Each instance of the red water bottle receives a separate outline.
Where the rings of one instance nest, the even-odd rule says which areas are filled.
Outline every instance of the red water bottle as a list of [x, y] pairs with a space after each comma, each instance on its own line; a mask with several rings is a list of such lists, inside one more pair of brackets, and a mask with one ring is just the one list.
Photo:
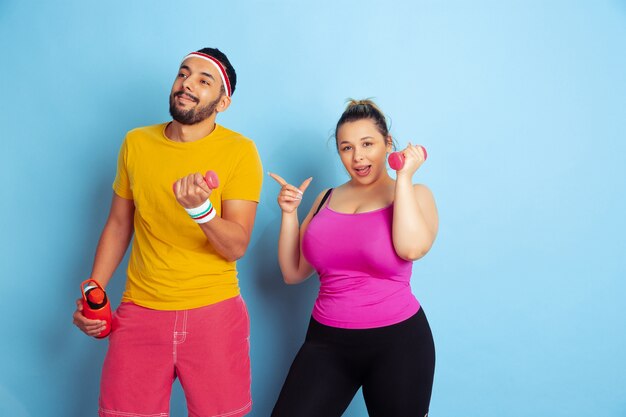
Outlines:
[[[82, 313], [86, 318], [94, 320], [102, 320], [106, 322], [106, 328], [95, 338], [105, 338], [111, 331], [111, 327], [112, 315], [109, 300], [104, 290], [98, 282], [92, 279], [86, 279], [81, 285], [81, 292], [83, 300], [83, 308]], [[93, 285], [85, 286], [88, 284], [92, 284]]]
[[[404, 164], [405, 157], [403, 156], [405, 155], [400, 152], [394, 152], [389, 155], [388, 160], [389, 166], [396, 171], [402, 169], [402, 168]], [[424, 154], [424, 160], [428, 159], [427, 158], [427, 153], [425, 147], [421, 146], [420, 146]]]

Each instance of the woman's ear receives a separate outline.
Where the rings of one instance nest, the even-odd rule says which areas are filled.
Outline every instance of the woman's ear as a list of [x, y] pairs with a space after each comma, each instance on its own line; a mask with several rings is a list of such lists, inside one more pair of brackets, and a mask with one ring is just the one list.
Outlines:
[[386, 140], [385, 138], [386, 143], [386, 147], [387, 153], [391, 153], [392, 152], [394, 147], [392, 135], [387, 135]]

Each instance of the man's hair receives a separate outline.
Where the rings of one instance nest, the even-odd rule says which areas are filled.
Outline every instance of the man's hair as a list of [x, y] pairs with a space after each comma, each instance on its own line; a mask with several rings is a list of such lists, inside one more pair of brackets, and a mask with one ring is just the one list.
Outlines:
[[217, 48], [204, 48], [197, 51], [198, 52], [208, 55], [218, 60], [224, 67], [226, 71], [231, 88], [231, 96], [235, 90], [237, 78], [236, 73], [234, 68], [231, 64], [226, 55]]

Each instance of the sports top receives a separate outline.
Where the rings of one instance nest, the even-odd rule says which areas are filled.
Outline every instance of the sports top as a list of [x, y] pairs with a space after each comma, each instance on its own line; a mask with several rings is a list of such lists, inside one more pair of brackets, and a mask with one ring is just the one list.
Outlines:
[[353, 214], [339, 213], [325, 205], [310, 222], [303, 238], [302, 247], [303, 255], [319, 274], [321, 286], [313, 310], [313, 318], [322, 324], [338, 328], [359, 329], [381, 327], [398, 323], [414, 315], [420, 309], [420, 304], [411, 292], [410, 281], [412, 270], [412, 262], [404, 260], [396, 254], [392, 240], [392, 229], [393, 205], [368, 212]]

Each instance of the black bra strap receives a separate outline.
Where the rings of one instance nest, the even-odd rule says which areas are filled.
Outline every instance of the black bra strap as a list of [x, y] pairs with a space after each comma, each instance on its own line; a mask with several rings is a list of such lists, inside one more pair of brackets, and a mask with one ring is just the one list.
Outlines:
[[313, 217], [317, 214], [324, 204], [328, 198], [333, 189], [334, 188], [329, 188], [323, 197], [320, 203], [312, 217]]

